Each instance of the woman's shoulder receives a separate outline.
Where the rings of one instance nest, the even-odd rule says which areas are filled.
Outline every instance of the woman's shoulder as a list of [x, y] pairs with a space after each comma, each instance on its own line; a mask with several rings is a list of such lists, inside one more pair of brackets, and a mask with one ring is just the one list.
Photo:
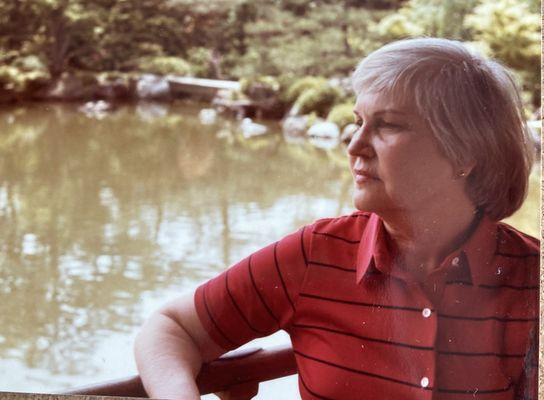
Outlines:
[[536, 238], [521, 231], [505, 223], [502, 222], [498, 223], [497, 244], [496, 252], [499, 254], [506, 254], [519, 257], [539, 256], [540, 248], [540, 241]]
[[320, 219], [316, 221], [311, 225], [313, 233], [317, 235], [324, 235], [341, 237], [343, 238], [356, 240], [360, 239], [360, 237], [369, 220], [372, 213], [363, 211], [355, 211], [354, 213], [333, 217]]
[[[496, 279], [503, 280], [503, 284], [509, 287], [514, 287], [523, 292], [524, 294], [529, 295], [539, 287], [540, 273], [540, 244], [539, 240], [527, 234], [520, 231], [505, 223], [498, 223], [496, 240], [495, 259], [503, 272], [501, 276], [497, 276]], [[520, 298], [525, 298], [525, 296], [520, 296]], [[529, 289], [524, 291], [521, 289]]]

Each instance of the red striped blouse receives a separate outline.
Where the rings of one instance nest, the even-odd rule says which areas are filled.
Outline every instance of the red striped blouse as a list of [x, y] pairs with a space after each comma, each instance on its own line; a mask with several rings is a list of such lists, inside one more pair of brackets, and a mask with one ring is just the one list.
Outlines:
[[388, 237], [381, 219], [375, 214], [357, 212], [349, 216], [320, 220], [253, 254], [198, 288], [195, 295], [197, 313], [209, 335], [224, 349], [233, 349], [253, 339], [284, 329], [290, 336], [298, 365], [300, 390], [302, 399], [486, 399], [537, 399], [539, 242], [503, 223], [496, 223], [484, 217], [463, 246], [448, 256], [423, 284], [418, 283], [411, 275], [395, 266]]

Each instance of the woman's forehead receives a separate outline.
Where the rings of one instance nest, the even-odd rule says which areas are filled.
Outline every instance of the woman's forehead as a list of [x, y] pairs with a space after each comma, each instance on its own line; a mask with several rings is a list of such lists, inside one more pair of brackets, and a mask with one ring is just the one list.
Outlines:
[[416, 112], [415, 107], [403, 98], [405, 97], [400, 94], [397, 95], [393, 92], [376, 92], [361, 91], [357, 95], [354, 111], [359, 114], [363, 113], [368, 114], [373, 114], [379, 112], [387, 112], [401, 114], [415, 114]]

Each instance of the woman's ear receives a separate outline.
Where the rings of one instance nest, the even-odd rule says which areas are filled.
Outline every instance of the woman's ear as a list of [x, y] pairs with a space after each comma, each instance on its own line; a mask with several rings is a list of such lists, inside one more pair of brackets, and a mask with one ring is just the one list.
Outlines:
[[471, 160], [471, 161], [464, 163], [457, 171], [454, 176], [454, 179], [464, 179], [468, 177], [472, 172], [476, 165], [477, 165], [476, 160]]

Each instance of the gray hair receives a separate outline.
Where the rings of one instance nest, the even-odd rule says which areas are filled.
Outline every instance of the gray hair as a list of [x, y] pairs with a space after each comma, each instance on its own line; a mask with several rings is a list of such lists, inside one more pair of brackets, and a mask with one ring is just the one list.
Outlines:
[[373, 52], [361, 61], [352, 77], [353, 90], [358, 94], [363, 91], [394, 94], [393, 98], [415, 105], [420, 116], [426, 120], [442, 152], [455, 168], [460, 169], [469, 164], [476, 164], [467, 178], [467, 192], [474, 204], [490, 217], [497, 221], [513, 214], [522, 204], [527, 194], [528, 180], [533, 160], [528, 131], [517, 86], [512, 75], [499, 62], [487, 59], [467, 49], [461, 42], [435, 38], [419, 38], [402, 40], [388, 44]]

